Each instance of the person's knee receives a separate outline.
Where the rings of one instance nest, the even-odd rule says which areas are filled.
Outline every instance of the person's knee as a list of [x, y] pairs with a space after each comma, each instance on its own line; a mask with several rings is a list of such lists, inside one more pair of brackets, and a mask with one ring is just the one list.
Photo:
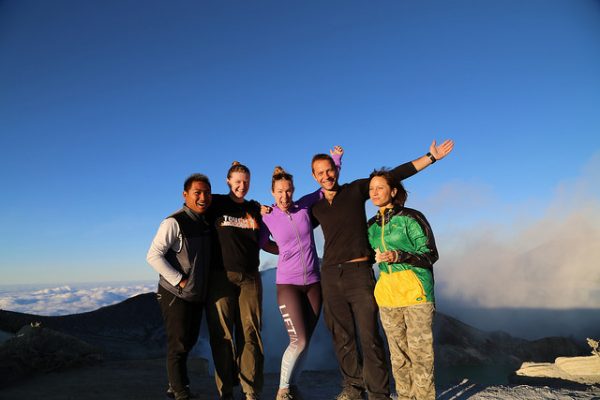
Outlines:
[[306, 350], [308, 346], [308, 342], [306, 338], [304, 337], [298, 337], [297, 340], [290, 340], [290, 346], [294, 345], [297, 349], [297, 354], [301, 354]]
[[190, 351], [192, 346], [187, 346], [185, 345], [187, 344], [180, 340], [181, 341], [173, 341], [169, 344], [168, 349], [168, 353], [171, 358], [177, 358], [182, 357]]

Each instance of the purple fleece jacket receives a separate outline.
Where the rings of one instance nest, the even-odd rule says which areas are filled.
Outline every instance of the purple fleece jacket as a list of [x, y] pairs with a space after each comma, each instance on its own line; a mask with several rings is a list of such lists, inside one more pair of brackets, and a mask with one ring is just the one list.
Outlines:
[[[265, 243], [270, 235], [277, 244], [279, 249], [276, 279], [276, 284], [309, 285], [320, 281], [320, 269], [313, 232], [313, 226], [311, 218], [311, 207], [322, 198], [322, 191], [318, 190], [302, 197], [285, 212], [280, 209], [274, 204], [272, 212], [263, 216], [263, 229], [261, 229], [261, 243]], [[341, 155], [334, 155], [333, 159], [338, 170], [341, 168]]]
[[319, 262], [317, 255], [313, 232], [310, 209], [322, 196], [320, 189], [303, 197], [296, 202], [285, 212], [273, 204], [273, 212], [263, 216], [263, 222], [265, 229], [261, 229], [262, 243], [270, 234], [278, 245], [279, 251], [276, 278], [276, 284], [308, 285], [320, 281]]

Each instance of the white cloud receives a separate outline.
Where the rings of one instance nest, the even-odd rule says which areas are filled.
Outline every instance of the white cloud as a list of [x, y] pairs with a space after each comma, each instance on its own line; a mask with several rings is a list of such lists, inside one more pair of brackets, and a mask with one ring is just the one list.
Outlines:
[[109, 305], [115, 304], [138, 294], [155, 291], [156, 283], [140, 283], [104, 284], [99, 283], [94, 286], [89, 284], [81, 285], [67, 285], [40, 289], [23, 287], [17, 288], [6, 288], [0, 291], [0, 309], [33, 314], [52, 316], [88, 312]]
[[[600, 269], [598, 265], [600, 254], [600, 200], [597, 187], [599, 181], [600, 157], [595, 157], [585, 169], [581, 178], [558, 184], [554, 198], [547, 202], [544, 208], [528, 211], [528, 205], [507, 214], [501, 218], [491, 213], [488, 220], [442, 232], [436, 236], [441, 257], [436, 266], [436, 288], [439, 298], [458, 301], [464, 305], [489, 308], [508, 307], [521, 307], [563, 309], [578, 308], [600, 308]], [[496, 212], [505, 212], [510, 209], [507, 205], [498, 207]]]

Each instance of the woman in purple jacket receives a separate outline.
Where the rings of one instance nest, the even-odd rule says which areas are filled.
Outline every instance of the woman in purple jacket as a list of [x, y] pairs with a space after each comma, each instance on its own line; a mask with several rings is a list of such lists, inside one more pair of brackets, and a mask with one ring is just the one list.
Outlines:
[[[313, 233], [313, 225], [310, 208], [323, 196], [320, 189], [301, 198], [296, 203], [292, 200], [294, 189], [292, 176], [280, 167], [276, 167], [272, 179], [272, 194], [275, 200], [272, 212], [263, 216], [264, 227], [261, 240], [263, 244], [271, 235], [278, 246], [279, 252], [276, 277], [277, 291], [277, 300], [284, 324], [290, 338], [290, 342], [282, 357], [279, 389], [276, 400], [298, 399], [297, 388], [295, 384], [301, 371], [302, 364], [306, 357], [309, 342], [318, 320], [321, 308], [321, 293], [319, 263]], [[330, 152], [339, 170], [343, 151], [341, 146], [337, 146]]]

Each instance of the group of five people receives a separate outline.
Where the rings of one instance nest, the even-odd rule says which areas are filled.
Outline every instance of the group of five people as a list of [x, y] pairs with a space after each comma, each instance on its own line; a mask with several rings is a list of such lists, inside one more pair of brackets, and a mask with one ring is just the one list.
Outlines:
[[[392, 368], [399, 398], [434, 399], [432, 319], [434, 307], [432, 265], [437, 259], [437, 252], [429, 224], [420, 212], [404, 207], [406, 192], [400, 182], [450, 153], [454, 143], [448, 140], [439, 145], [433, 142], [427, 155], [389, 170], [375, 171], [370, 177], [341, 185], [338, 181], [343, 151], [338, 145], [328, 154], [316, 154], [312, 161], [312, 175], [321, 188], [294, 201], [293, 176], [278, 166], [272, 176], [273, 207], [266, 207], [245, 199], [250, 186], [250, 169], [235, 161], [227, 173], [228, 195], [212, 194], [209, 178], [201, 174], [193, 174], [184, 183], [184, 207], [162, 221], [146, 258], [160, 276], [157, 296], [164, 319], [167, 338], [168, 393], [176, 399], [191, 399], [186, 360], [198, 337], [202, 312], [206, 310], [217, 389], [221, 399], [233, 399], [234, 387], [239, 384], [247, 400], [259, 398], [263, 386], [262, 283], [258, 269], [260, 248], [279, 255], [276, 274], [277, 301], [290, 342], [282, 357], [278, 399], [299, 399], [300, 395], [297, 384], [310, 339], [323, 308], [325, 323], [331, 334], [343, 381], [339, 400], [362, 399], [366, 392], [369, 399], [390, 399], [389, 378], [383, 341], [379, 332], [379, 311], [390, 349]], [[312, 228], [321, 224], [325, 240], [322, 263], [318, 258]], [[379, 211], [368, 223], [365, 216], [365, 201], [370, 198]], [[379, 263], [380, 275], [377, 283], [372, 266], [374, 260]]]

